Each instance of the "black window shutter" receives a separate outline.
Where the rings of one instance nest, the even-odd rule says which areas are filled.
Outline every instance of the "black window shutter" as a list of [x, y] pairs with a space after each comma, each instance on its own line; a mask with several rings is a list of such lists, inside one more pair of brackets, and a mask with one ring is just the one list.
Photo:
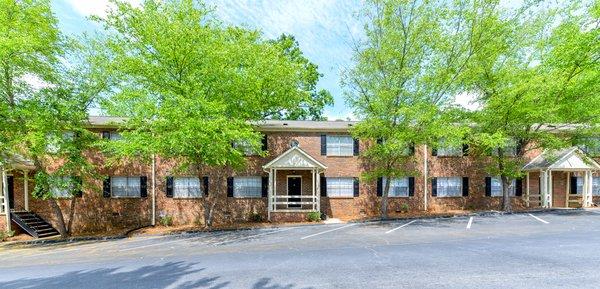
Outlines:
[[263, 151], [267, 151], [268, 149], [268, 142], [267, 135], [263, 135], [262, 142], [262, 149]]
[[102, 138], [105, 139], [110, 139], [110, 132], [108, 131], [102, 131]]
[[464, 156], [468, 156], [469, 154], [469, 145], [467, 144], [463, 144], [462, 147], [462, 155]]
[[376, 189], [377, 193], [377, 196], [382, 196], [383, 190], [383, 179], [382, 177], [378, 177], [377, 180], [377, 185]]
[[73, 177], [73, 181], [78, 185], [77, 190], [78, 191], [74, 192], [74, 197], [82, 197], [83, 191], [83, 187], [82, 178], [80, 177]]
[[103, 180], [103, 197], [106, 198], [110, 198], [111, 196], [111, 179], [112, 178], [108, 177]]
[[415, 186], [415, 177], [410, 177], [408, 178], [409, 184], [409, 189], [408, 196], [410, 197], [414, 196]]
[[524, 145], [524, 141], [521, 139], [520, 138], [517, 142], [515, 154], [517, 157], [520, 154], [523, 149]]
[[171, 176], [167, 176], [166, 181], [166, 196], [167, 198], [171, 198], [173, 197], [174, 185], [174, 178]]
[[469, 181], [468, 177], [463, 177], [462, 182], [462, 195], [464, 196], [468, 196], [469, 192]]
[[436, 147], [432, 147], [432, 156], [437, 156], [437, 148]]
[[353, 195], [355, 197], [359, 197], [359, 179], [355, 177], [353, 181], [353, 190], [354, 188]]
[[491, 177], [485, 177], [485, 196], [491, 196]]
[[437, 178], [432, 178], [431, 181], [431, 185], [432, 187], [431, 194], [434, 198], [435, 197], [437, 196]]
[[208, 196], [209, 192], [209, 177], [207, 176], [205, 176], [202, 178], [203, 182], [203, 192], [204, 196]]
[[7, 189], [9, 194], [8, 197], [8, 204], [10, 209], [13, 209], [14, 207], [14, 176], [7, 176]]
[[409, 155], [412, 156], [415, 154], [415, 145], [414, 143], [410, 143], [409, 146]]
[[380, 145], [383, 144], [383, 139], [381, 138], [377, 138], [376, 141], [376, 143]]
[[321, 137], [321, 155], [323, 155], [323, 156], [327, 155], [327, 136], [324, 134], [322, 134]]
[[140, 197], [144, 198], [147, 197], [147, 176], [141, 176], [140, 179]]
[[360, 147], [359, 142], [360, 144], [359, 139], [355, 138], [352, 140], [354, 141], [353, 150], [353, 154], [354, 156], [358, 156], [359, 154], [360, 149], [359, 149]]
[[573, 176], [571, 176], [570, 179], [570, 194], [577, 194], [577, 177]]
[[522, 184], [522, 178], [517, 178], [515, 181], [515, 187], [516, 185], [515, 192], [515, 196], [522, 196], [523, 191]]
[[269, 181], [269, 177], [262, 177], [262, 197], [268, 197], [268, 191]]
[[321, 176], [320, 179], [320, 190], [322, 198], [327, 196], [327, 185], [326, 178], [325, 176]]
[[227, 180], [227, 197], [233, 197], [233, 184], [234, 180], [233, 177], [228, 177]]

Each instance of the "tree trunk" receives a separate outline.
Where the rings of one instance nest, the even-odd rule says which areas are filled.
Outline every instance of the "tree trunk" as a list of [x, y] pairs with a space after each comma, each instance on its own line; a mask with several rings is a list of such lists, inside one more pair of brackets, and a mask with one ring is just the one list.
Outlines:
[[62, 211], [56, 200], [57, 199], [51, 198], [50, 200], [49, 198], [51, 208], [52, 208], [57, 219], [58, 225], [57, 223], [58, 227], [57, 229], [62, 237], [64, 238], [68, 236], [68, 235], [63, 216]]
[[502, 188], [502, 197], [503, 195], [502, 202], [502, 210], [507, 212], [511, 212], [512, 210], [510, 195], [510, 180], [505, 176], [501, 176]]
[[386, 176], [385, 180], [386, 179], [385, 185], [383, 189], [381, 203], [381, 219], [384, 219], [382, 220], [388, 219], [388, 200], [390, 184], [390, 178]]
[[75, 206], [76, 202], [76, 198], [74, 195], [71, 199], [70, 203], [70, 207], [69, 216], [68, 222], [66, 230], [68, 235], [71, 235], [72, 231], [72, 225], [74, 217]]

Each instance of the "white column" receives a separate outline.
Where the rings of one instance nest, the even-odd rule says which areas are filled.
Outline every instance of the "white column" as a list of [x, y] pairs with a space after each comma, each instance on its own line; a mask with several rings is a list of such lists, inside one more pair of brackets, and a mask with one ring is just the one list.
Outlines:
[[315, 193], [316, 187], [315, 183], [316, 175], [316, 169], [313, 168], [311, 171], [312, 173], [312, 200], [311, 198], [312, 204], [312, 210], [315, 211], [316, 209], [316, 197]]
[[547, 191], [548, 191], [547, 195], [548, 200], [548, 204], [547, 208], [551, 208], [553, 205], [553, 199], [552, 201], [553, 195], [553, 177], [552, 172], [550, 169], [548, 172], [548, 182]]
[[320, 184], [321, 186], [320, 177], [320, 173], [321, 172], [317, 171], [316, 178], [316, 197], [317, 201], [316, 206], [317, 206], [315, 210], [320, 212], [320, 198], [321, 194], [320, 191], [321, 189]]
[[591, 171], [586, 171], [584, 175], [584, 186], [582, 194], [582, 207], [587, 207], [591, 206], [592, 202], [592, 195], [593, 187], [592, 189], [593, 181], [593, 175]]
[[9, 231], [11, 230], [11, 220], [9, 204], [8, 189], [8, 185], [6, 169], [5, 171], [3, 167], [2, 169], [2, 189], [4, 197], [5, 219], [6, 217], [6, 230]]
[[565, 207], [568, 208], [569, 206], [569, 197], [570, 179], [570, 172], [566, 172], [566, 182], [565, 199]]
[[29, 211], [29, 200], [28, 183], [29, 181], [28, 170], [23, 170], [24, 180], [24, 205], [25, 211]]
[[273, 169], [273, 176], [274, 180], [273, 184], [273, 211], [276, 211], [277, 209], [277, 203], [276, 205], [277, 197], [276, 199], [277, 193], [277, 169]]
[[541, 206], [543, 207], [547, 207], [548, 203], [547, 198], [547, 184], [548, 186], [547, 172], [545, 171], [540, 171], [540, 179], [541, 177], [540, 184]]
[[273, 169], [269, 169], [268, 184], [268, 219], [270, 222], [271, 218], [272, 206], [273, 186]]

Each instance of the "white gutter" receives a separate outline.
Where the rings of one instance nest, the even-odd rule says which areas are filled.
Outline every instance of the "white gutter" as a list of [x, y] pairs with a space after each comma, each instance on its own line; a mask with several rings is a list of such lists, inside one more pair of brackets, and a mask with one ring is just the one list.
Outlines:
[[428, 211], [428, 152], [427, 145], [424, 145], [424, 163], [423, 161], [424, 169], [424, 211]]
[[151, 225], [155, 227], [156, 213], [156, 167], [155, 156], [156, 155], [152, 154], [152, 177], [151, 175], [152, 181], [151, 187], [152, 193], [152, 199], [151, 205], [152, 207], [151, 212], [152, 210], [151, 216], [152, 214]]

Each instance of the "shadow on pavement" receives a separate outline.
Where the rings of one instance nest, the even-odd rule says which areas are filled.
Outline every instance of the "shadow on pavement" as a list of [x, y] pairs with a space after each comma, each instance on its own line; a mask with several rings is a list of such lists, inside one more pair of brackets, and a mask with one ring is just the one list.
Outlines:
[[[120, 267], [89, 270], [80, 270], [49, 277], [28, 278], [10, 281], [0, 282], [0, 288], [25, 288], [29, 289], [78, 288], [167, 288], [178, 289], [209, 288], [214, 289], [230, 287], [230, 282], [222, 280], [221, 276], [197, 276], [206, 268], [193, 268], [196, 263], [178, 262], [170, 262], [160, 265], [143, 266], [134, 270], [125, 271]], [[248, 288], [259, 289], [296, 289], [296, 284], [284, 284], [272, 283], [272, 278], [261, 278]], [[310, 289], [308, 286], [303, 288]]]

